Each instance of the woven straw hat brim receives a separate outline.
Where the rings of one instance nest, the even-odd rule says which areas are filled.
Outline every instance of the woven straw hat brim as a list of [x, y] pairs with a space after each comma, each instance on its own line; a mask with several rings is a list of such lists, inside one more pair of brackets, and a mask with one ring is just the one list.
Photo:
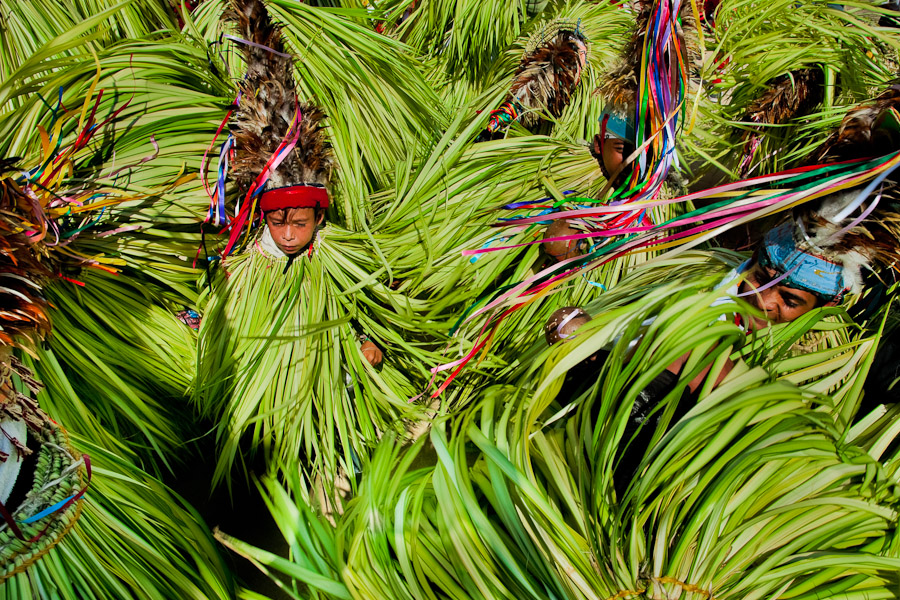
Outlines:
[[29, 565], [17, 565], [0, 586], [0, 598], [7, 600], [30, 600], [34, 598], [78, 598], [84, 600], [107, 600], [111, 598], [222, 600], [235, 597], [234, 583], [209, 530], [194, 510], [166, 486], [121, 456], [71, 433], [72, 447], [90, 456], [94, 476], [82, 501], [78, 503], [81, 513], [68, 532], [60, 530], [58, 544], [48, 548]]
[[83, 500], [79, 499], [60, 509], [30, 523], [22, 523], [26, 519], [75, 495], [85, 487], [85, 463], [83, 457], [71, 447], [66, 431], [48, 419], [44, 424], [44, 428], [35, 435], [40, 443], [31, 488], [21, 505], [10, 510], [20, 529], [24, 540], [6, 523], [0, 524], [0, 582], [23, 571], [60, 542], [71, 529], [81, 513]]

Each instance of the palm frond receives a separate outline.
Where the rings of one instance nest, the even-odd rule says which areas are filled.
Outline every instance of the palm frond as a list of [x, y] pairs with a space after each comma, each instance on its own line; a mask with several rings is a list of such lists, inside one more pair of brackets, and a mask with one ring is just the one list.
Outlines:
[[[846, 444], [829, 401], [739, 362], [719, 388], [703, 390], [699, 402], [678, 419], [672, 419], [683, 388], [707, 364], [720, 363], [744, 334], [718, 316], [735, 308], [710, 305], [718, 293], [695, 294], [704, 284], [679, 280], [648, 292], [639, 299], [600, 314], [572, 341], [550, 351], [548, 361], [523, 372], [520, 387], [498, 385], [484, 391], [471, 409], [431, 430], [436, 464], [416, 462], [422, 442], [405, 453], [389, 441], [383, 442], [364, 475], [359, 491], [334, 529], [303, 506], [303, 491], [291, 486], [294, 501], [270, 481], [271, 507], [293, 549], [291, 563], [230, 540], [229, 546], [323, 597], [463, 598], [475, 591], [487, 597], [604, 597], [692, 592], [722, 597], [813, 597], [851, 587], [876, 593], [891, 584], [883, 573], [897, 562], [883, 540], [895, 527], [891, 476], [861, 448]], [[647, 424], [652, 435], [647, 447], [632, 447], [624, 430], [635, 396], [652, 378], [688, 349], [698, 357], [659, 408], [660, 419]], [[556, 397], [562, 377], [570, 367], [612, 342], [611, 354], [583, 395], [574, 398]], [[630, 455], [637, 458], [637, 474], [618, 498], [612, 484], [617, 462]], [[887, 443], [874, 430], [895, 436], [898, 429], [876, 415], [863, 438]], [[649, 314], [657, 317], [632, 350], [626, 350]]]
[[[837, 9], [824, 3], [813, 2], [800, 5], [779, 1], [762, 6], [742, 0], [726, 0], [718, 7], [716, 25], [706, 42], [708, 53], [701, 76], [702, 87], [709, 92], [700, 96], [695, 126], [691, 135], [685, 137], [682, 149], [692, 170], [714, 162], [724, 171], [735, 168], [733, 157], [743, 155], [743, 132], [761, 132], [760, 143], [748, 172], [752, 175], [784, 169], [810, 153], [824, 138], [848, 108], [882, 90], [895, 77], [894, 66], [898, 44], [892, 30], [875, 25], [871, 18], [879, 11], [878, 3], [852, 2]], [[746, 117], [749, 110], [772, 82], [800, 69], [811, 69], [825, 73], [823, 103], [783, 123], [771, 123], [761, 127]]]

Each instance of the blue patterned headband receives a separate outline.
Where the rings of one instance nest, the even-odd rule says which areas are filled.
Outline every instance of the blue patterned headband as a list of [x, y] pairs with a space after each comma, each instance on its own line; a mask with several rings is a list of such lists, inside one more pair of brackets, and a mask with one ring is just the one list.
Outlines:
[[801, 289], [811, 292], [826, 302], [840, 302], [849, 289], [845, 282], [843, 266], [798, 248], [794, 238], [794, 223], [787, 222], [769, 231], [765, 237], [763, 250], [760, 254], [759, 261], [762, 266], [770, 267], [785, 275], [782, 284], [787, 286]]
[[[608, 118], [606, 126], [606, 135], [634, 143], [635, 138], [635, 128], [633, 122], [615, 114], [608, 114]], [[605, 114], [599, 118], [600, 124], [607, 115]]]

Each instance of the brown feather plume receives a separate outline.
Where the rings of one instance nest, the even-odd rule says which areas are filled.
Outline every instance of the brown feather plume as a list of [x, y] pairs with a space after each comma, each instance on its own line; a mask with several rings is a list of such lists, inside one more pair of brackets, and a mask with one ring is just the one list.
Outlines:
[[[824, 97], [824, 74], [820, 68], [807, 68], [793, 71], [772, 80], [763, 94], [751, 103], [743, 121], [761, 125], [780, 125], [807, 114], [816, 106], [821, 103]], [[740, 176], [745, 177], [753, 164], [752, 159], [760, 143], [764, 128], [757, 126], [744, 131], [741, 138], [744, 142], [743, 157], [740, 164]]]
[[[533, 111], [545, 110], [555, 117], [559, 117], [567, 105], [580, 80], [582, 71], [586, 58], [587, 46], [584, 36], [574, 28], [561, 25], [556, 25], [555, 32], [545, 33], [523, 57], [515, 74], [507, 101], [514, 101]], [[537, 124], [541, 117], [534, 112], [527, 112], [522, 117], [522, 123], [528, 126]]]
[[634, 113], [637, 101], [637, 93], [643, 50], [653, 2], [645, 0], [641, 0], [635, 3], [635, 23], [630, 37], [622, 51], [618, 60], [606, 74], [596, 92], [604, 98], [609, 105], [617, 111], [630, 115]]
[[247, 190], [262, 171], [287, 134], [298, 109], [302, 116], [299, 139], [295, 147], [285, 159], [270, 175], [267, 188], [275, 188], [304, 183], [329, 184], [333, 161], [322, 123], [326, 116], [317, 106], [297, 101], [292, 59], [285, 52], [281, 29], [273, 23], [262, 0], [232, 0], [226, 17], [235, 22], [241, 37], [267, 48], [244, 45], [243, 50], [246, 63], [246, 76], [240, 85], [241, 97], [230, 129], [235, 141], [235, 158], [233, 162], [232, 175], [242, 190]]
[[578, 85], [587, 60], [588, 46], [579, 26], [557, 21], [546, 26], [530, 39], [513, 79], [509, 93], [500, 107], [492, 111], [487, 127], [479, 134], [477, 141], [502, 138], [512, 122], [518, 121], [532, 130], [543, 122], [542, 115], [548, 113], [555, 117], [561, 116]]
[[816, 164], [885, 155], [900, 149], [900, 141], [896, 131], [881, 127], [882, 120], [890, 109], [900, 110], [900, 85], [894, 85], [872, 101], [864, 103], [852, 109], [843, 119], [840, 125], [810, 157], [807, 162], [811, 164]]
[[877, 271], [883, 268], [896, 268], [900, 263], [900, 195], [900, 184], [888, 180], [877, 192], [881, 197], [878, 206], [863, 222], [841, 236], [841, 240], [834, 245], [836, 249], [846, 252], [853, 250], [860, 252], [870, 262], [871, 268]]
[[749, 105], [745, 121], [763, 124], [783, 124], [795, 118], [807, 114], [824, 99], [824, 74], [820, 68], [808, 68], [793, 71], [772, 80], [764, 93]]

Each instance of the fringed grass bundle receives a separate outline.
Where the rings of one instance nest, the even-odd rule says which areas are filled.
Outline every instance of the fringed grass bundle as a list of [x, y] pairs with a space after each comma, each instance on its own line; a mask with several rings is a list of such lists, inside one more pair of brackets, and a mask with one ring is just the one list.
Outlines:
[[[835, 363], [805, 382], [807, 391], [740, 362], [715, 390], [710, 383], [676, 415], [686, 383], [706, 365], [719, 364], [745, 335], [726, 318], [741, 305], [712, 305], [719, 292], [699, 292], [716, 279], [701, 281], [678, 278], [642, 294], [637, 280], [625, 285], [638, 298], [598, 315], [571, 340], [548, 351], [549, 360], [522, 371], [519, 385], [497, 385], [483, 391], [470, 409], [432, 429], [428, 458], [424, 441], [406, 451], [390, 441], [383, 442], [335, 528], [316, 517], [289, 473], [287, 491], [273, 478], [266, 482], [271, 508], [292, 551], [289, 560], [223, 536], [226, 544], [274, 575], [290, 577], [285, 589], [293, 597], [336, 598], [394, 597], [415, 598], [519, 597], [624, 598], [812, 598], [846, 593], [852, 597], [888, 596], [898, 559], [890, 542], [896, 527], [897, 484], [888, 449], [898, 432], [881, 411], [846, 435], [831, 400], [812, 391], [816, 382], [843, 369]], [[626, 428], [637, 393], [686, 350], [695, 355], [681, 383], [663, 400], [638, 444]], [[559, 396], [560, 384], [569, 369], [603, 348], [610, 352], [577, 396]], [[854, 340], [841, 348], [863, 356], [873, 349]], [[864, 376], [867, 361], [857, 361], [853, 376]], [[767, 368], [782, 369], [777, 360], [766, 362]]]

